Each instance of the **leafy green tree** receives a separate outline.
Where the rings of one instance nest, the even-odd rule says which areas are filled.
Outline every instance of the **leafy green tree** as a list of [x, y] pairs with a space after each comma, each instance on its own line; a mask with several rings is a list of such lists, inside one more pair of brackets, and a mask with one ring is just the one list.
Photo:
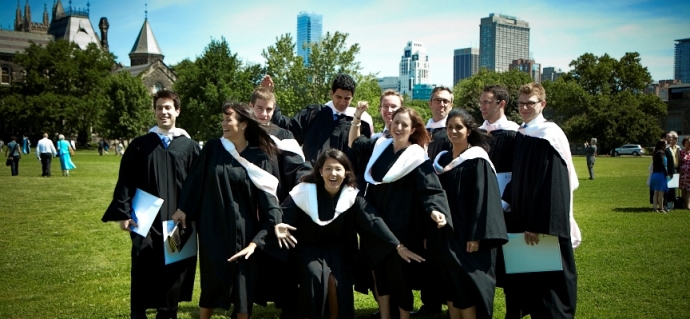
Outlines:
[[202, 55], [197, 57], [195, 61], [185, 60], [173, 67], [178, 76], [178, 81], [174, 84], [174, 89], [181, 97], [181, 115], [178, 120], [178, 125], [188, 131], [194, 139], [202, 141], [223, 135], [220, 125], [222, 117], [222, 106], [226, 100], [242, 101], [247, 102], [252, 91], [260, 81], [265, 71], [262, 67], [252, 64], [246, 64], [232, 52], [226, 40], [222, 38], [218, 40], [211, 40], [210, 44], [206, 47]]
[[101, 118], [103, 107], [107, 102], [104, 92], [107, 80], [115, 63], [114, 56], [110, 53], [102, 51], [95, 44], [91, 44], [83, 51], [76, 44], [63, 40], [58, 40], [43, 46], [32, 44], [23, 52], [16, 55], [14, 61], [24, 69], [25, 73], [23, 81], [17, 81], [12, 84], [12, 97], [3, 98], [3, 109], [0, 113], [12, 116], [11, 130], [40, 132], [45, 131], [68, 134], [79, 132], [79, 142], [85, 142], [90, 135], [90, 129], [98, 124]]
[[339, 73], [344, 73], [353, 77], [357, 84], [354, 101], [368, 101], [370, 106], [368, 111], [374, 116], [377, 112], [381, 91], [374, 74], [360, 74], [361, 67], [355, 56], [360, 52], [359, 44], [346, 45], [348, 33], [337, 32], [327, 33], [320, 41], [308, 44], [311, 49], [309, 58], [310, 64], [305, 66], [302, 57], [295, 55], [295, 43], [289, 34], [282, 35], [276, 39], [276, 43], [263, 51], [262, 56], [266, 59], [267, 73], [271, 75], [274, 82], [274, 92], [283, 114], [288, 115], [294, 114], [309, 104], [325, 103], [330, 100], [332, 79]]
[[106, 89], [106, 95], [108, 99], [103, 116], [103, 120], [100, 131], [106, 137], [110, 139], [121, 138], [127, 139], [135, 137], [145, 133], [147, 129], [154, 125], [152, 98], [147, 89], [139, 78], [133, 77], [129, 72], [121, 71], [109, 77]]

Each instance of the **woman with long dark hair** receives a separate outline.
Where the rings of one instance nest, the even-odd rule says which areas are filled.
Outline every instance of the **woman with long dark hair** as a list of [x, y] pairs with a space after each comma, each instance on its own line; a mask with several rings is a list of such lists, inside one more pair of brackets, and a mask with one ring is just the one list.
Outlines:
[[354, 318], [354, 302], [351, 277], [357, 252], [357, 232], [361, 241], [379, 243], [383, 250], [371, 252], [366, 258], [376, 265], [381, 260], [380, 256], [391, 254], [396, 249], [401, 261], [423, 261], [421, 257], [403, 247], [378, 215], [375, 209], [359, 196], [352, 165], [344, 153], [336, 149], [328, 149], [317, 158], [314, 169], [309, 175], [303, 176], [302, 182], [294, 188], [282, 206], [285, 222], [295, 226], [297, 230], [292, 233], [300, 243], [291, 252], [291, 260], [298, 270], [299, 289], [297, 294], [298, 318]]
[[655, 212], [666, 213], [668, 212], [664, 206], [664, 197], [668, 189], [668, 179], [669, 173], [667, 170], [667, 161], [665, 153], [666, 145], [666, 140], [662, 139], [656, 143], [653, 155], [652, 170], [652, 174], [650, 178], [650, 188], [653, 192], [653, 208]]
[[489, 158], [489, 137], [478, 129], [478, 125], [469, 113], [459, 108], [451, 110], [446, 120], [448, 138], [452, 145], [451, 151], [442, 151], [435, 159], [434, 166], [448, 198], [454, 230], [450, 245], [453, 253], [446, 256], [444, 271], [445, 294], [451, 319], [484, 318], [492, 318], [494, 294], [496, 283], [494, 271], [498, 246], [507, 243], [507, 235], [501, 202], [501, 197], [494, 167]]
[[184, 184], [178, 212], [172, 218], [176, 220], [195, 220], [198, 232], [201, 283], [200, 318], [205, 319], [211, 318], [214, 308], [230, 309], [231, 303], [238, 318], [249, 318], [252, 309], [256, 263], [251, 256], [256, 248], [263, 248], [266, 236], [274, 232], [282, 245], [293, 244], [287, 230], [289, 226], [281, 223], [282, 215], [276, 195], [278, 180], [271, 173], [271, 158], [276, 152], [275, 143], [263, 129], [246, 103], [226, 102], [223, 107], [222, 137], [207, 142]]
[[[402, 107], [394, 112], [390, 129], [392, 137], [373, 140], [359, 134], [359, 118], [367, 107], [366, 103], [360, 102], [356, 110], [349, 137], [349, 146], [359, 154], [371, 155], [364, 174], [368, 183], [364, 197], [379, 213], [389, 228], [404, 246], [416, 251], [424, 251], [424, 240], [437, 229], [445, 226], [449, 212], [446, 196], [427, 156], [425, 149], [430, 140], [422, 120], [413, 108]], [[389, 319], [391, 315], [389, 308], [391, 301], [399, 306], [400, 319], [409, 318], [413, 306], [412, 285], [411, 280], [422, 277], [408, 263], [404, 263], [391, 253], [383, 257], [382, 261], [373, 267], [376, 294], [382, 319]], [[362, 239], [360, 247], [365, 252], [382, 250], [377, 243]], [[430, 258], [434, 257], [430, 250]]]

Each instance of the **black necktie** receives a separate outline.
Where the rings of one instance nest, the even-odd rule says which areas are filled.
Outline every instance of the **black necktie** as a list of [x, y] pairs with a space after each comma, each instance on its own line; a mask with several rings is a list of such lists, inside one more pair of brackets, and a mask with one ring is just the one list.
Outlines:
[[392, 138], [392, 134], [391, 136], [390, 131], [386, 130], [385, 132], [384, 130], [384, 137], [387, 138]]

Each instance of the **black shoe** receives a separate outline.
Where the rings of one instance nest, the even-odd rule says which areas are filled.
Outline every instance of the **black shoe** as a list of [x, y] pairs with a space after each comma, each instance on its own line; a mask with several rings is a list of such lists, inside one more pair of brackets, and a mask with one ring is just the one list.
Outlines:
[[419, 317], [424, 316], [438, 315], [442, 313], [441, 307], [434, 307], [426, 305], [422, 305], [419, 310], [415, 312], [410, 312], [411, 316]]

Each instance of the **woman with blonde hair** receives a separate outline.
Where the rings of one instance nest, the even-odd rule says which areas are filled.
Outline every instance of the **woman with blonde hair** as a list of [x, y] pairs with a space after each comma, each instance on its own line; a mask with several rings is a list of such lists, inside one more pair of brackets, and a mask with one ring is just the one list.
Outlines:
[[65, 140], [64, 134], [59, 134], [57, 145], [58, 156], [59, 156], [62, 173], [62, 176], [69, 177], [69, 171], [76, 168], [74, 164], [71, 159], [71, 155], [75, 152], [74, 151], [69, 142]]

